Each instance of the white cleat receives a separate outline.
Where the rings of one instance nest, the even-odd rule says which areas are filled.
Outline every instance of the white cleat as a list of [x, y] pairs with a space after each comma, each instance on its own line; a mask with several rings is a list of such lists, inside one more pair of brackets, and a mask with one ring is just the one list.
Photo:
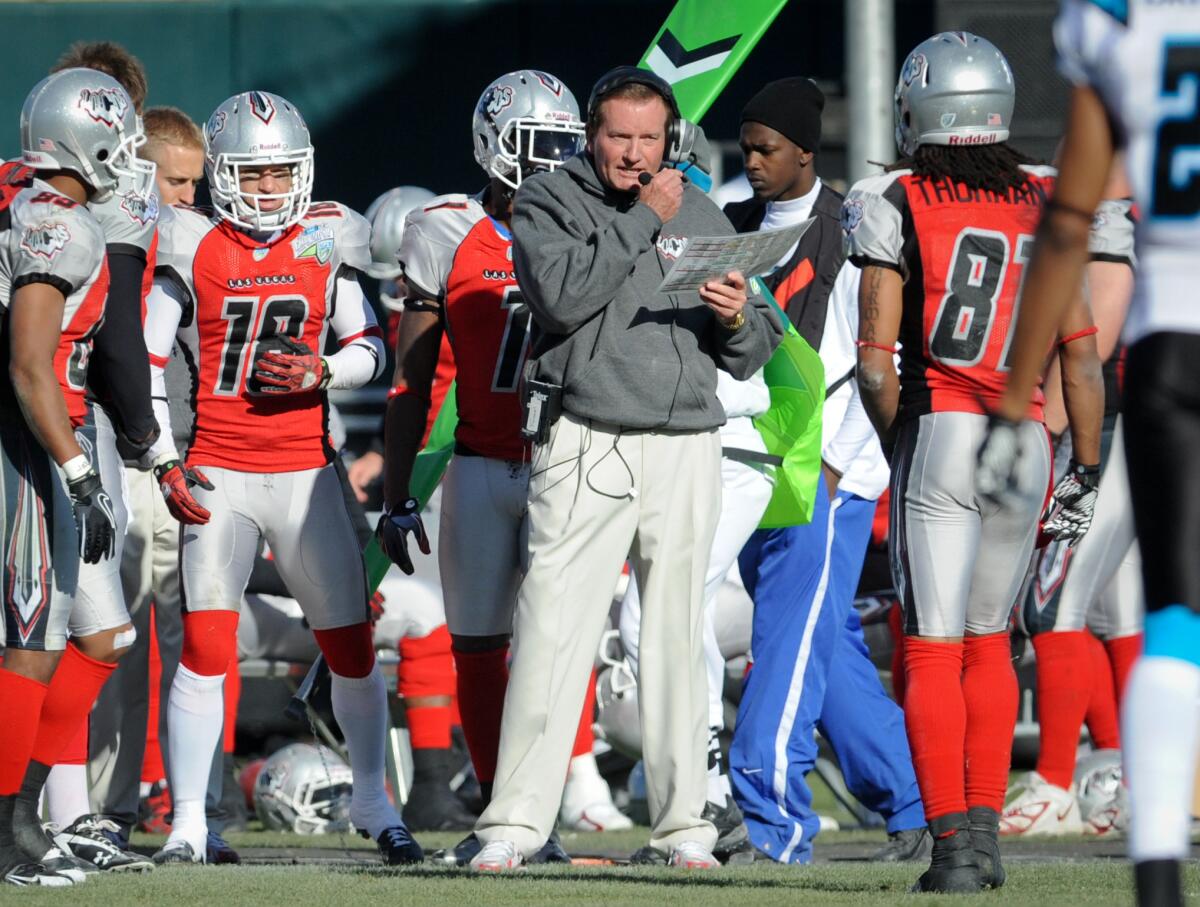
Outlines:
[[686, 841], [672, 848], [668, 857], [668, 866], [691, 870], [704, 870], [718, 868], [720, 863], [708, 848], [696, 842]]
[[1001, 814], [999, 824], [999, 833], [1003, 836], [1057, 836], [1079, 834], [1084, 832], [1074, 788], [1066, 789], [1051, 784], [1035, 771], [1028, 774], [1016, 787], [1017, 795], [1008, 802]]
[[513, 841], [497, 840], [486, 844], [470, 861], [470, 868], [476, 872], [501, 873], [510, 871], [520, 868], [524, 861], [519, 849]]
[[625, 830], [633, 827], [633, 822], [615, 807], [609, 785], [599, 773], [594, 755], [590, 753], [572, 758], [563, 792], [559, 818], [560, 825], [564, 828], [575, 831], [608, 831]]

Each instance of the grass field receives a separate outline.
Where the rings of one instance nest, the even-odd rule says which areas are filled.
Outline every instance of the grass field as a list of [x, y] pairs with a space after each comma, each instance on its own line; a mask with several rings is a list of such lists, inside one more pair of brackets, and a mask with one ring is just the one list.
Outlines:
[[[502, 877], [477, 877], [468, 872], [429, 865], [389, 871], [376, 863], [369, 843], [357, 838], [312, 838], [276, 833], [242, 833], [228, 836], [245, 861], [240, 867], [168, 867], [143, 875], [103, 875], [71, 890], [8, 890], [0, 893], [0, 903], [95, 905], [151, 904], [172, 907], [203, 904], [306, 905], [447, 905], [457, 907], [546, 904], [598, 905], [677, 904], [693, 907], [742, 907], [746, 905], [883, 905], [925, 898], [907, 893], [922, 867], [871, 865], [855, 858], [880, 842], [881, 833], [843, 832], [822, 835], [817, 843], [817, 863], [804, 867], [757, 865], [690, 874], [666, 869], [592, 865], [532, 868]], [[1114, 856], [1120, 849], [1113, 841], [1100, 844], [1079, 839], [1044, 848], [1029, 842], [1005, 849], [1010, 881], [1002, 890], [972, 898], [973, 902], [1040, 905], [1125, 905], [1131, 904], [1129, 867]], [[630, 832], [564, 835], [564, 845], [573, 856], [616, 857], [627, 854], [646, 841], [645, 828]], [[456, 834], [418, 835], [427, 851], [453, 843]], [[1190, 898], [1200, 896], [1200, 867], [1191, 865], [1185, 880]], [[160, 838], [137, 836], [134, 843], [142, 850], [158, 845]], [[955, 903], [962, 898], [939, 897], [935, 903]]]

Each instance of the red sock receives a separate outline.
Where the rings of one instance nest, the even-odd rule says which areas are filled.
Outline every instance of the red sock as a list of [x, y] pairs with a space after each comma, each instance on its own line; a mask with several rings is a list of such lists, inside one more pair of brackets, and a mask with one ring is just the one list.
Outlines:
[[19, 792], [37, 735], [40, 714], [48, 689], [47, 685], [0, 667], [0, 725], [3, 729], [4, 744], [0, 748], [0, 796], [10, 795]]
[[146, 742], [140, 781], [152, 784], [167, 777], [158, 736], [159, 724], [160, 691], [162, 664], [155, 627], [155, 616], [152, 610], [150, 617], [150, 627], [148, 676], [148, 712], [146, 734]]
[[935, 643], [910, 637], [905, 639], [904, 663], [907, 680], [904, 702], [905, 720], [914, 766], [928, 822], [950, 813], [966, 813], [964, 753], [967, 720], [962, 687], [964, 647], [962, 643]]
[[1037, 684], [1037, 707], [1040, 730], [1040, 743], [1037, 770], [1049, 783], [1065, 789], [1072, 783], [1080, 731], [1094, 689], [1092, 664], [1087, 631], [1052, 631], [1038, 634], [1032, 638], [1036, 656]]
[[235, 656], [230, 662], [225, 677], [223, 690], [224, 696], [224, 719], [222, 753], [231, 754], [235, 751], [236, 726], [241, 690], [241, 684], [239, 662]]
[[1122, 702], [1128, 678], [1133, 666], [1143, 649], [1143, 634], [1138, 633], [1127, 636], [1105, 640], [1105, 646], [1111, 663], [1118, 708]]
[[375, 664], [371, 625], [365, 621], [361, 623], [328, 630], [313, 630], [314, 636], [329, 666], [331, 672], [342, 677], [358, 679], [366, 677], [370, 674]]
[[412, 748], [446, 749], [450, 747], [452, 711], [450, 704], [435, 706], [412, 706], [408, 700], [434, 697], [445, 700], [453, 700], [456, 681], [454, 664], [450, 649], [451, 640], [447, 628], [443, 624], [429, 635], [419, 638], [405, 638], [400, 640], [399, 649], [401, 659], [397, 669], [397, 694], [406, 700], [406, 713]]
[[1107, 651], [1101, 641], [1089, 632], [1086, 634], [1089, 654], [1092, 665], [1092, 690], [1085, 719], [1093, 745], [1099, 749], [1120, 749], [1119, 723], [1117, 716], [1117, 705], [1113, 677]]
[[888, 624], [894, 646], [891, 663], [893, 698], [903, 709], [906, 687], [906, 677], [904, 659], [904, 650], [905, 637], [902, 630], [902, 608], [897, 604], [888, 611]]
[[38, 730], [31, 757], [43, 764], [53, 766], [86, 719], [102, 687], [116, 668], [116, 664], [98, 661], [86, 655], [74, 645], [69, 642], [51, 681], [42, 707]]
[[58, 759], [57, 764], [70, 765], [86, 765], [88, 761], [89, 727], [89, 720], [85, 717], [79, 726], [76, 732], [63, 750]]
[[966, 800], [968, 807], [990, 807], [998, 812], [1002, 810], [1006, 793], [1019, 698], [1018, 684], [1012, 661], [1009, 633], [1001, 633], [965, 638], [964, 645], [962, 686], [967, 715], [965, 745], [966, 767]]
[[594, 719], [595, 697], [596, 671], [593, 666], [588, 684], [572, 753], [572, 758], [593, 752], [594, 738], [593, 723]]
[[457, 690], [463, 730], [478, 780], [482, 783], [494, 782], [497, 761], [502, 711], [508, 679], [507, 651], [505, 647], [487, 652], [463, 652], [452, 650], [457, 673]]

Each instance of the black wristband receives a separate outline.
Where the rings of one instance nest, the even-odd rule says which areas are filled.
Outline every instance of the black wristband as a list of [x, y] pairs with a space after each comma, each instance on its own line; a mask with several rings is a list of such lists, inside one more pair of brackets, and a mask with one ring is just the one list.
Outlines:
[[1067, 473], [1077, 478], [1080, 483], [1090, 488], [1097, 488], [1100, 478], [1101, 468], [1099, 464], [1093, 465], [1085, 465], [1078, 462], [1072, 456], [1068, 466]]

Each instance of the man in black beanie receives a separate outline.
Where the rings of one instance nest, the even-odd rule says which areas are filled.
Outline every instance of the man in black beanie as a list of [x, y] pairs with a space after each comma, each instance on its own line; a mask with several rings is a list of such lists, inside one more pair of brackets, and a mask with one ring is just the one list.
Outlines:
[[834, 747], [851, 793], [886, 820], [889, 842], [875, 857], [884, 860], [924, 858], [930, 844], [900, 708], [885, 693], [869, 657], [853, 603], [878, 498], [888, 484], [889, 471], [853, 380], [858, 319], [858, 268], [843, 265], [840, 194], [825, 186], [816, 174], [824, 96], [810, 79], [795, 77], [769, 83], [747, 103], [741, 118], [740, 143], [754, 198], [727, 206], [726, 213], [739, 232], [787, 226], [814, 217], [814, 223], [765, 280], [799, 332], [823, 358], [826, 384], [821, 479], [812, 521], [807, 525], [755, 532], [739, 558], [742, 577], [755, 604], [752, 646], [756, 662], [746, 682], [730, 754], [730, 778], [756, 854], [786, 863], [808, 863], [819, 824], [804, 777], [816, 762], [815, 728]]

